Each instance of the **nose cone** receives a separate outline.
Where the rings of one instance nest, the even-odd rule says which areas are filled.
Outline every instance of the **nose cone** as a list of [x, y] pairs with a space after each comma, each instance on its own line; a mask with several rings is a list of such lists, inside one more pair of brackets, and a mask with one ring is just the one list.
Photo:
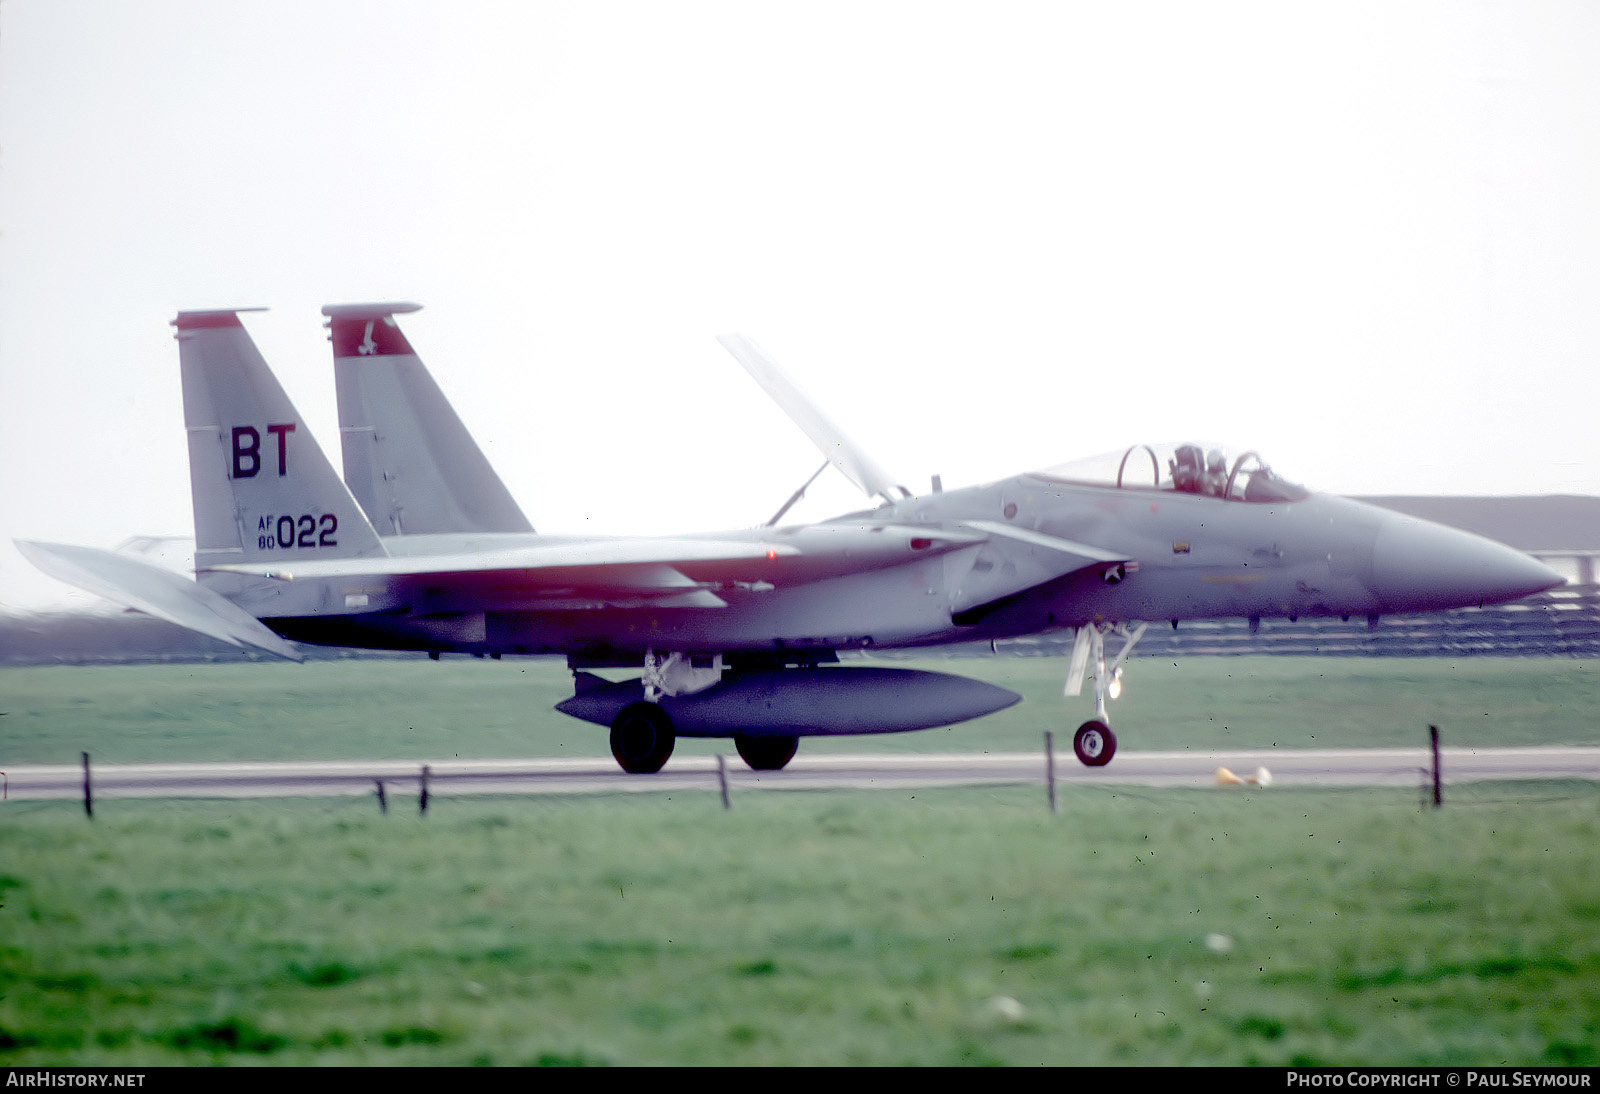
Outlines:
[[1390, 516], [1381, 524], [1375, 540], [1372, 562], [1372, 590], [1382, 603], [1384, 612], [1439, 610], [1511, 601], [1564, 583], [1563, 578], [1541, 562], [1502, 544], [1459, 530], [1408, 517]]

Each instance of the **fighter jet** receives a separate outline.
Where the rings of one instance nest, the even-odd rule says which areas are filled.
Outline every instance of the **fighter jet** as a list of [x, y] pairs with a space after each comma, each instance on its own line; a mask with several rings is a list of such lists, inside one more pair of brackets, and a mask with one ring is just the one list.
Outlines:
[[[954, 724], [1015, 704], [1015, 692], [952, 674], [889, 667], [839, 655], [852, 651], [927, 649], [1055, 632], [1075, 634], [1065, 691], [1076, 696], [1092, 680], [1094, 714], [1074, 734], [1074, 752], [1085, 765], [1106, 765], [1117, 749], [1107, 710], [1133, 647], [1151, 622], [1242, 617], [1376, 616], [1510, 601], [1560, 584], [1557, 573], [1505, 545], [1300, 486], [1278, 474], [1257, 453], [1195, 442], [1149, 445], [967, 488], [912, 494], [847, 437], [749, 339], [730, 335], [721, 341], [826, 456], [871, 499], [873, 507], [815, 524], [781, 524], [787, 505], [761, 526], [687, 537], [633, 538], [536, 533], [409, 344], [396, 321], [416, 304], [350, 304], [324, 307], [333, 350], [344, 475], [335, 471], [244, 328], [239, 310], [180, 312], [176, 318], [196, 532], [195, 581], [116, 552], [55, 544], [18, 543], [40, 569], [113, 600], [229, 642], [299, 660], [295, 643], [484, 656], [564, 655], [575, 691], [557, 710], [609, 728], [612, 753], [624, 772], [655, 773], [669, 760], [677, 737], [729, 737], [751, 768], [775, 771], [791, 761], [801, 737], [898, 732]], [[620, 681], [598, 673], [634, 669]]]

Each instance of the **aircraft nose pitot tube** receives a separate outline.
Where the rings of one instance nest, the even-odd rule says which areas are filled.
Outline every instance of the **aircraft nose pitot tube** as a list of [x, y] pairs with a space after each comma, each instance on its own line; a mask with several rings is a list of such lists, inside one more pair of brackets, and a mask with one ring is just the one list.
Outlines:
[[1470, 533], [1413, 518], [1387, 515], [1379, 527], [1373, 548], [1370, 586], [1385, 613], [1438, 610], [1511, 601], [1563, 584], [1562, 576], [1531, 557], [1505, 545]]

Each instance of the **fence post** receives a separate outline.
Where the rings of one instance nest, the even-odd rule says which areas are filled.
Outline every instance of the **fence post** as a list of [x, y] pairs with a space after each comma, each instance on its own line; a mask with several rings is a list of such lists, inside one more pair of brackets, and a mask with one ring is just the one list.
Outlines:
[[1046, 770], [1049, 806], [1052, 814], [1057, 814], [1057, 803], [1053, 739], [1053, 732], [1046, 730], [1045, 734]]
[[722, 802], [725, 810], [731, 810], [731, 800], [726, 768], [725, 757], [718, 752], [716, 759]]
[[82, 753], [84, 804], [86, 815], [89, 819], [93, 819], [92, 797], [90, 763], [90, 755], [86, 751]]
[[425, 815], [427, 810], [429, 797], [428, 782], [431, 768], [426, 764], [421, 767], [420, 783], [419, 812]]
[[1440, 755], [1439, 728], [1435, 725], [1429, 725], [1432, 757], [1432, 772], [1433, 804], [1435, 808], [1440, 808], [1442, 804], [1442, 784]]

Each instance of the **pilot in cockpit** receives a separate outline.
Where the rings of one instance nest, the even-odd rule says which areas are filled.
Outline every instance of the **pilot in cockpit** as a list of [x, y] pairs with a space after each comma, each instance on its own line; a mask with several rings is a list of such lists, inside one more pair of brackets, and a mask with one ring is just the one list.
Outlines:
[[1175, 449], [1175, 458], [1168, 462], [1175, 490], [1188, 493], [1200, 493], [1205, 466], [1202, 450], [1195, 444], [1182, 444]]
[[1224, 494], [1227, 484], [1227, 472], [1226, 459], [1220, 449], [1213, 449], [1207, 455], [1207, 465], [1202, 478], [1202, 490], [1206, 495], [1220, 497]]

